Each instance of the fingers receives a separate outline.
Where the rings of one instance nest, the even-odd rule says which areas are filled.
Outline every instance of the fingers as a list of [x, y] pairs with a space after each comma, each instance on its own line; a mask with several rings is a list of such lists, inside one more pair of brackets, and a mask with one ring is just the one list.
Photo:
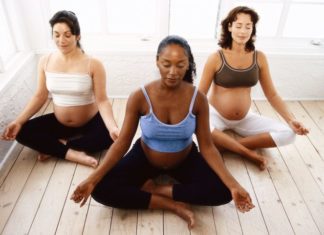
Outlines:
[[81, 203], [80, 207], [82, 207], [86, 202], [88, 198], [88, 196], [87, 196], [85, 197], [84, 197], [82, 202]]
[[254, 208], [255, 206], [254, 207], [253, 203], [245, 202], [246, 203], [241, 203], [237, 205], [238, 210], [243, 213], [246, 212], [247, 212]]

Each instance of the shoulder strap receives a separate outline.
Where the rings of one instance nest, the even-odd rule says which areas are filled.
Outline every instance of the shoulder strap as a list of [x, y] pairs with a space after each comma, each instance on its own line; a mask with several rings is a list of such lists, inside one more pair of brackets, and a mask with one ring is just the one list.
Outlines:
[[192, 98], [189, 109], [190, 114], [191, 113], [194, 105], [195, 99], [197, 95], [198, 90], [197, 87], [193, 87], [195, 88]]
[[225, 57], [221, 49], [220, 48], [219, 53], [220, 55], [223, 63], [226, 63]]
[[144, 86], [145, 85], [141, 86], [141, 89], [144, 95], [146, 100], [149, 105], [150, 109], [150, 112], [152, 112], [152, 105], [146, 90]]
[[87, 56], [89, 57], [88, 66], [88, 73], [91, 77], [91, 56]]
[[50, 58], [52, 54], [51, 52], [47, 57], [46, 60], [46, 62], [44, 66], [44, 71], [48, 70], [47, 69], [47, 66]]

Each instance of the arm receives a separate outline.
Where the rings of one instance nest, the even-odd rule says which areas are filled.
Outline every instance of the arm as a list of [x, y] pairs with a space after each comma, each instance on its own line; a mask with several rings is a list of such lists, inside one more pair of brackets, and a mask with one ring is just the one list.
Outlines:
[[4, 132], [2, 136], [2, 139], [7, 140], [13, 140], [17, 137], [16, 136], [20, 130], [22, 125], [27, 121], [36, 113], [40, 110], [40, 109], [45, 103], [48, 97], [48, 91], [46, 87], [46, 81], [44, 69], [44, 65], [47, 59], [47, 56], [43, 56], [40, 60], [38, 64], [38, 70], [37, 68], [38, 78], [38, 83], [37, 88], [35, 93], [24, 109], [17, 118], [6, 127]]
[[246, 212], [253, 208], [254, 206], [249, 195], [235, 179], [227, 169], [224, 164], [220, 154], [214, 145], [211, 138], [210, 131], [209, 125], [208, 104], [206, 97], [202, 94], [198, 93], [195, 107], [197, 112], [196, 115], [197, 121], [196, 134], [199, 145], [200, 150], [202, 155], [207, 163], [220, 178], [223, 182], [229, 189], [231, 193], [236, 206], [241, 212]]
[[139, 97], [140, 90], [129, 96], [127, 104], [125, 118], [121, 130], [120, 135], [116, 141], [111, 145], [104, 158], [102, 162], [92, 173], [88, 178], [78, 185], [71, 197], [71, 199], [77, 203], [81, 202], [81, 206], [83, 206], [96, 185], [103, 177], [108, 171], [112, 169], [125, 154], [129, 148], [129, 147], [136, 132], [140, 115], [140, 112], [139, 112], [141, 104], [142, 103]]
[[206, 95], [207, 95], [209, 89], [214, 78], [216, 72], [216, 70], [217, 72], [221, 65], [221, 61], [219, 53], [216, 52], [216, 53], [211, 54], [208, 58], [204, 67], [200, 82], [199, 83], [199, 91]]
[[306, 129], [302, 123], [296, 120], [294, 116], [289, 112], [288, 108], [279, 95], [276, 90], [272, 81], [270, 74], [268, 63], [266, 57], [262, 52], [258, 51], [258, 57], [257, 55], [258, 60], [258, 64], [260, 68], [260, 83], [264, 93], [267, 99], [272, 106], [283, 118], [289, 125], [293, 130], [294, 132], [298, 134], [303, 135], [308, 133], [308, 129]]
[[114, 118], [111, 104], [108, 99], [106, 92], [106, 74], [102, 63], [96, 59], [92, 59], [91, 63], [92, 65], [92, 73], [94, 88], [94, 93], [96, 101], [100, 114], [101, 115], [106, 126], [109, 131], [111, 137], [114, 141], [118, 138], [119, 132], [119, 131], [118, 127]]

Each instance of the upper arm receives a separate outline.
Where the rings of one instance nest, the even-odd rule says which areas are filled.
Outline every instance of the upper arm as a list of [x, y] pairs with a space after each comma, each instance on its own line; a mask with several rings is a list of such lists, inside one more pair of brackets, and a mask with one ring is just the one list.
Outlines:
[[41, 57], [38, 63], [37, 71], [38, 81], [36, 90], [35, 95], [41, 98], [47, 98], [48, 96], [48, 91], [46, 85], [45, 67], [46, 62], [47, 64], [48, 56], [50, 55], [46, 55]]
[[141, 95], [139, 90], [137, 90], [130, 95], [127, 101], [125, 117], [124, 118], [120, 133], [118, 138], [117, 141], [123, 141], [123, 142], [126, 146], [130, 145], [135, 134], [137, 129], [140, 116], [140, 112], [142, 104], [142, 100]]
[[201, 153], [202, 151], [203, 153], [206, 148], [213, 147], [213, 143], [212, 141], [209, 123], [209, 109], [208, 102], [206, 96], [199, 92], [197, 95], [196, 106], [195, 104], [196, 112], [196, 135]]
[[106, 83], [106, 74], [105, 69], [101, 61], [98, 60], [94, 58], [91, 58], [91, 73], [93, 81], [93, 89], [95, 98], [97, 102], [101, 102], [102, 101], [107, 100]]
[[258, 51], [257, 61], [260, 69], [260, 84], [264, 93], [268, 100], [277, 95], [277, 92], [272, 81], [270, 73], [269, 67], [266, 56], [262, 52]]
[[212, 82], [216, 72], [219, 69], [221, 62], [219, 53], [216, 52], [216, 53], [211, 54], [208, 58], [205, 64], [199, 85], [199, 90], [206, 95], [207, 94]]

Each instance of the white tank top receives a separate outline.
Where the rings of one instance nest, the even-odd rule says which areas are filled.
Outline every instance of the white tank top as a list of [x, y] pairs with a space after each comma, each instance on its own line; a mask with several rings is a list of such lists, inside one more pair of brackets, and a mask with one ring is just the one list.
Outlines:
[[47, 72], [46, 70], [46, 84], [47, 88], [51, 94], [53, 99], [54, 104], [58, 106], [77, 106], [90, 104], [95, 102], [93, 90], [92, 78], [87, 74], [75, 74], [59, 73]]
[[[92, 78], [89, 74], [85, 73], [74, 73], [52, 72], [46, 71], [48, 62], [51, 56], [49, 55], [45, 66], [46, 84], [48, 90], [51, 94], [53, 99], [54, 104], [58, 106], [63, 106], [67, 107], [72, 106], [78, 106], [90, 104], [95, 102], [93, 88]], [[88, 67], [90, 74], [90, 57]]]

